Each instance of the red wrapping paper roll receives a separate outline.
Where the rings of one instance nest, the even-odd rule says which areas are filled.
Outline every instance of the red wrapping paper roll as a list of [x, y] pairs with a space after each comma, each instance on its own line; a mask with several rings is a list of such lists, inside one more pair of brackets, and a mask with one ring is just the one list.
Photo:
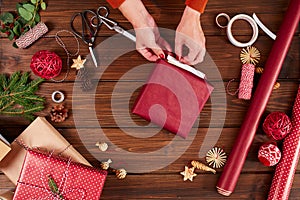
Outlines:
[[273, 45], [262, 75], [257, 88], [255, 92], [247, 113], [240, 129], [239, 133], [227, 162], [216, 186], [219, 193], [225, 196], [229, 196], [234, 190], [249, 150], [254, 138], [261, 117], [264, 111], [276, 80], [279, 74], [286, 55], [295, 31], [299, 22], [300, 12], [300, 0], [291, 0], [280, 28], [277, 34], [277, 37]]
[[291, 132], [285, 139], [283, 145], [283, 156], [279, 164], [277, 165], [272, 183], [268, 198], [268, 200], [288, 200], [289, 195], [292, 185], [294, 176], [297, 166], [299, 160], [300, 152], [300, 84], [299, 86], [298, 93], [294, 105], [292, 115], [292, 128]]

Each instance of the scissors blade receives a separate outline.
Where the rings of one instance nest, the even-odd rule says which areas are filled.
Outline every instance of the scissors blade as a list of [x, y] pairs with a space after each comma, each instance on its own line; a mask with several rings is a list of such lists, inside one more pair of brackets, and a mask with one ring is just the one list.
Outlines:
[[90, 45], [89, 49], [92, 59], [94, 63], [95, 67], [98, 67], [97, 61], [92, 48]]
[[136, 42], [136, 37], [132, 34], [127, 31], [124, 30], [122, 34], [123, 35], [134, 42]]
[[136, 42], [136, 37], [132, 34], [120, 27], [120, 26], [117, 25], [113, 27], [114, 30], [119, 33], [126, 37], [134, 42]]

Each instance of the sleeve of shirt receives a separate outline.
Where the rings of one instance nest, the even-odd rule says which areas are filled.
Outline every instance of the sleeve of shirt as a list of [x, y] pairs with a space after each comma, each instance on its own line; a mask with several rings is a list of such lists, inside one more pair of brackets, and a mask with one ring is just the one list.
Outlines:
[[208, 1], [209, 0], [186, 0], [185, 4], [191, 8], [200, 12], [201, 13], [203, 13], [205, 8]]
[[125, 0], [105, 0], [114, 8], [118, 8]]

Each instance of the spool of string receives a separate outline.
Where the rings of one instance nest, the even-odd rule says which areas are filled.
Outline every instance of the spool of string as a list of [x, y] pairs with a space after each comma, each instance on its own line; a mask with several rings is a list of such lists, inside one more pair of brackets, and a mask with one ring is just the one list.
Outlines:
[[23, 49], [29, 46], [41, 37], [46, 33], [48, 32], [48, 28], [47, 27], [43, 22], [39, 22], [39, 23], [23, 35], [19, 38], [16, 40], [16, 44], [19, 48], [23, 48]]
[[[67, 30], [63, 30], [59, 31], [54, 35], [55, 39], [59, 46], [63, 48], [67, 56], [67, 60], [66, 63], [67, 67], [67, 71], [62, 79], [58, 80], [52, 78], [51, 80], [55, 82], [63, 82], [67, 77], [69, 73], [70, 69], [70, 57], [75, 56], [77, 56], [79, 53], [79, 42], [76, 36], [71, 32]], [[59, 34], [63, 34], [63, 33], [71, 35], [74, 39], [77, 45], [76, 52], [75, 50], [72, 54], [71, 50], [70, 52], [66, 46], [65, 42], [63, 40], [61, 35]]]
[[235, 92], [230, 92], [229, 89], [229, 85], [234, 79], [228, 82], [226, 89], [227, 93], [233, 96], [237, 94], [238, 92], [238, 98], [241, 99], [249, 100], [251, 97], [253, 85], [254, 75], [255, 69], [255, 65], [259, 62], [260, 58], [260, 53], [258, 49], [256, 47], [252, 46], [248, 46], [247, 48], [243, 48], [240, 53], [240, 59], [243, 64], [242, 66], [240, 82], [239, 87]]
[[242, 66], [241, 77], [239, 87], [239, 91], [238, 98], [241, 99], [249, 100], [251, 97], [252, 90], [253, 86], [253, 82], [255, 67], [253, 64], [245, 64]]

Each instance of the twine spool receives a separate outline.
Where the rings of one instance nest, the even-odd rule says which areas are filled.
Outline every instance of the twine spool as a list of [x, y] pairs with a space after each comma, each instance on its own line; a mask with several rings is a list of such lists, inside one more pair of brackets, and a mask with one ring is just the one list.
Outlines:
[[33, 43], [46, 33], [48, 32], [48, 28], [47, 27], [43, 22], [39, 22], [39, 23], [23, 35], [19, 38], [16, 40], [16, 44], [19, 48], [23, 48], [23, 49], [27, 47]]
[[32, 56], [30, 67], [34, 74], [41, 77], [46, 79], [50, 79], [55, 77], [59, 75], [61, 71], [62, 67], [62, 61], [60, 57], [56, 54], [47, 50], [41, 50], [43, 51], [39, 51]]
[[253, 86], [253, 82], [255, 67], [253, 64], [245, 64], [242, 66], [241, 77], [239, 87], [239, 91], [238, 98], [241, 99], [249, 100], [251, 98], [251, 94]]

